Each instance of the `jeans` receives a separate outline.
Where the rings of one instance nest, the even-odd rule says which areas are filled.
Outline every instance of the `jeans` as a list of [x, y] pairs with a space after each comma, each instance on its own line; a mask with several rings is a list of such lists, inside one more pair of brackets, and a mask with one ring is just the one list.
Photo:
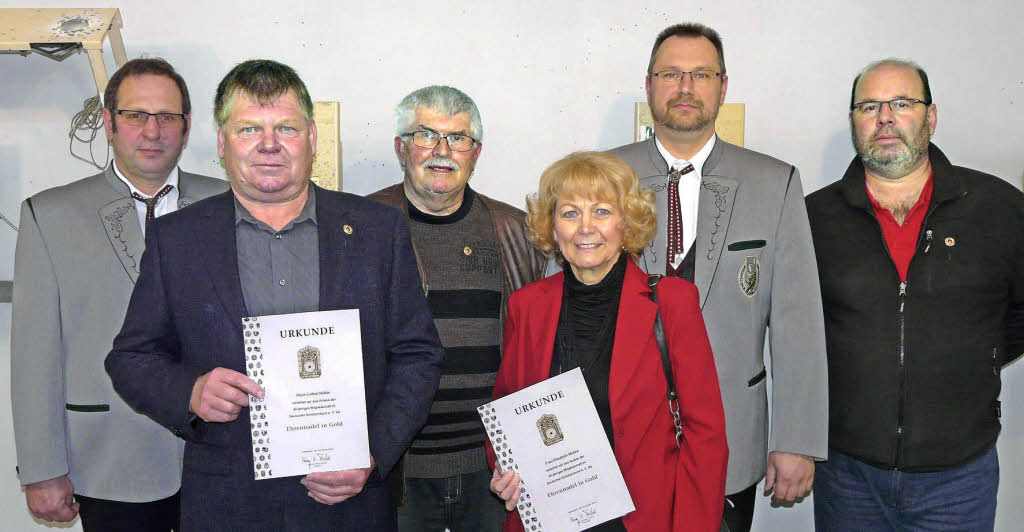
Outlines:
[[451, 532], [500, 532], [506, 511], [502, 501], [492, 494], [489, 487], [492, 473], [486, 470], [443, 478], [406, 478], [403, 504], [398, 509], [399, 532], [443, 532], [446, 528]]
[[994, 526], [999, 474], [997, 451], [994, 445], [990, 450], [967, 464], [945, 471], [925, 473], [913, 473], [881, 469], [865, 464], [849, 456], [830, 449], [828, 461], [817, 464], [813, 495], [816, 532], [926, 531], [992, 531]]

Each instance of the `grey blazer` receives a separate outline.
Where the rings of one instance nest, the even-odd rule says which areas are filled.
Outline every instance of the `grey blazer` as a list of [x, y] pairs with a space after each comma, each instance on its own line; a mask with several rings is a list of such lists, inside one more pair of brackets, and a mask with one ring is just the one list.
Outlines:
[[[15, 256], [11, 350], [12, 405], [19, 474], [23, 486], [69, 474], [76, 493], [90, 497], [129, 502], [153, 501], [176, 493], [180, 483], [181, 441], [160, 425], [130, 409], [115, 392], [102, 364], [121, 326], [139, 269], [139, 261], [145, 244], [130, 191], [109, 166], [103, 173], [44, 191], [23, 202]], [[179, 172], [179, 208], [226, 189], [226, 181]]]
[[[695, 279], [719, 377], [727, 427], [729, 454], [726, 494], [736, 493], [758, 482], [765, 475], [767, 452], [782, 451], [823, 459], [827, 457], [828, 411], [826, 356], [819, 281], [799, 174], [795, 167], [768, 156], [730, 144], [719, 138], [702, 170], [695, 249]], [[646, 248], [640, 264], [648, 273], [666, 273], [667, 164], [652, 139], [610, 150], [637, 171], [641, 186], [655, 190], [659, 229], [653, 242]], [[773, 387], [770, 442], [768, 434], [768, 407], [763, 354], [767, 329], [770, 346]]]

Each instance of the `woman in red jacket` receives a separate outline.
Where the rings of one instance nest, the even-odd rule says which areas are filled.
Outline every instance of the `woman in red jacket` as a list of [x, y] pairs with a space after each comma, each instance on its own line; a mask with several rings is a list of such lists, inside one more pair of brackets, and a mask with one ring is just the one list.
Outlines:
[[[727, 458], [725, 423], [716, 372], [695, 286], [678, 278], [663, 278], [657, 288], [657, 304], [651, 301], [647, 275], [633, 262], [655, 234], [656, 218], [652, 191], [639, 189], [637, 174], [612, 154], [579, 151], [553, 164], [542, 174], [539, 191], [528, 199], [529, 236], [537, 248], [556, 257], [565, 271], [521, 288], [510, 297], [503, 346], [503, 357], [492, 396], [498, 398], [580, 366], [636, 509], [592, 530], [641, 532], [720, 530]], [[655, 317], [659, 307], [666, 335], [682, 421], [682, 433], [678, 445], [666, 393], [666, 378], [654, 332]], [[491, 487], [512, 511], [519, 497], [518, 478], [514, 471], [501, 472], [496, 469]], [[523, 530], [517, 511], [506, 515], [504, 531]]]

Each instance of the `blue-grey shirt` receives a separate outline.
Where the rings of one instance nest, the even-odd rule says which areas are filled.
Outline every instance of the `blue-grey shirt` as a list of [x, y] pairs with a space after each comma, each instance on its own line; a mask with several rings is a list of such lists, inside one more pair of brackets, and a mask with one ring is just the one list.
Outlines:
[[316, 311], [319, 307], [319, 249], [315, 202], [315, 188], [310, 186], [306, 202], [298, 216], [278, 231], [254, 217], [235, 198], [235, 218], [237, 254], [240, 280], [245, 303], [250, 316], [258, 316]]

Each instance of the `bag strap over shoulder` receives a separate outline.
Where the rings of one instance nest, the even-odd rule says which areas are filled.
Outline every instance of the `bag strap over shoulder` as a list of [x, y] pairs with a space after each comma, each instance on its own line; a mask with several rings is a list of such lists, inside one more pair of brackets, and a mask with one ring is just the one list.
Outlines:
[[662, 364], [667, 386], [667, 397], [675, 431], [677, 447], [681, 447], [682, 433], [682, 424], [678, 401], [678, 396], [673, 376], [671, 362], [668, 349], [667, 342], [657, 297], [657, 286], [662, 277], [661, 275], [653, 274], [648, 277], [648, 285], [651, 290], [649, 298], [658, 305], [654, 326], [654, 332], [661, 356]]

